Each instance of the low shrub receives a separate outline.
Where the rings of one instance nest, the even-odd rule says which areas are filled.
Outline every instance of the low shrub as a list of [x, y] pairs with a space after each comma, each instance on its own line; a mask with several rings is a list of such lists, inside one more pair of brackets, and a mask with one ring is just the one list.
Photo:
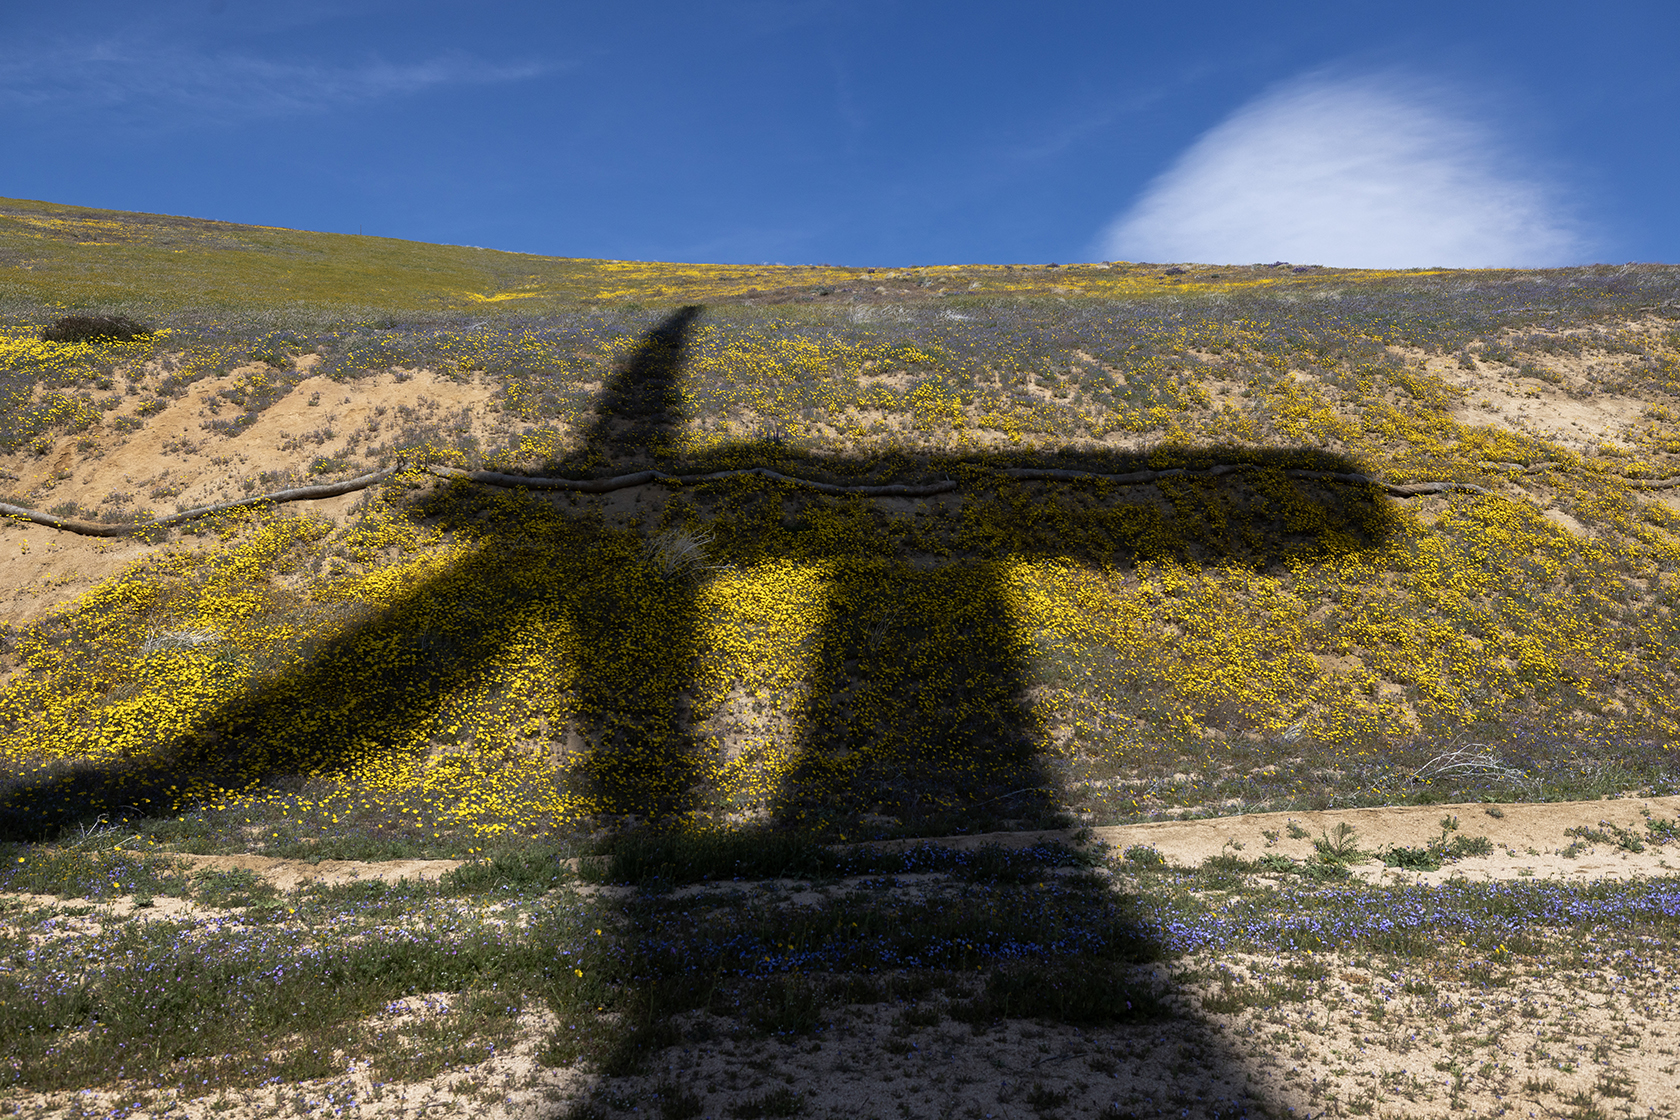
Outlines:
[[129, 341], [152, 334], [150, 329], [122, 315], [101, 316], [72, 315], [62, 317], [43, 329], [40, 336], [44, 342], [75, 343], [99, 341]]

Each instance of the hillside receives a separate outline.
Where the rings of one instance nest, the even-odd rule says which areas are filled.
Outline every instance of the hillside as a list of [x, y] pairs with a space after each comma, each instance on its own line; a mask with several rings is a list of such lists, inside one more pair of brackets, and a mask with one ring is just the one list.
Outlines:
[[[1663, 797], [1680, 786], [1680, 268], [1660, 265], [1519, 271], [1350, 271], [1289, 264], [754, 267], [574, 260], [0, 200], [0, 825], [19, 865], [72, 868], [0, 877], [0, 889], [102, 898], [79, 879], [122, 835], [150, 892], [191, 894], [167, 856], [465, 860], [509, 891], [590, 877], [643, 882], [722, 875], [907, 873], [913, 866], [823, 865], [825, 845], [1384, 805]], [[45, 342], [41, 332], [68, 315], [124, 316], [149, 329], [133, 338]], [[1033, 849], [1034, 871], [985, 873], [1026, 890], [1082, 863], [1074, 848]], [[928, 966], [972, 971], [1010, 956], [977, 950]], [[561, 1016], [608, 997], [592, 989], [544, 999]], [[586, 1053], [673, 1045], [621, 1033]], [[1110, 955], [1131, 965], [1166, 953], [1170, 938]], [[1332, 844], [1325, 859], [1268, 856], [1298, 870], [1345, 865]], [[478, 989], [445, 967], [433, 988]], [[631, 901], [610, 918], [647, 930]], [[678, 872], [694, 843], [707, 872]]]
[[[639, 794], [566, 779], [614, 722], [646, 744], [665, 735], [704, 744], [684, 810], [726, 816], [816, 814], [850, 829], [988, 799], [992, 815], [1120, 821], [1169, 807], [1333, 803], [1415, 795], [1410, 778], [1436, 755], [1478, 743], [1475, 780], [1605, 791], [1666, 783], [1680, 721], [1674, 670], [1677, 488], [1675, 270], [1655, 267], [1511, 273], [1347, 273], [1321, 269], [1106, 266], [868, 270], [626, 266], [6, 203], [5, 470], [11, 505], [114, 524], [403, 466], [377, 486], [325, 501], [260, 507], [109, 541], [15, 523], [3, 543], [11, 624], [6, 757], [27, 783], [96, 758], [118, 784], [91, 805], [177, 809], [255, 793], [277, 774], [448, 785], [423, 814], [467, 837], [514, 823], [464, 790], [518, 772], [520, 830], [635, 810]], [[770, 467], [787, 479], [956, 486], [920, 496], [827, 495], [762, 477], [637, 486], [597, 496], [451, 483], [419, 470], [437, 466], [575, 478]], [[231, 738], [255, 719], [273, 755], [195, 787], [139, 777], [137, 761]], [[918, 810], [891, 774], [936, 739], [959, 758], [976, 742], [1014, 743], [1016, 762], [928, 787]], [[92, 297], [157, 329], [129, 343], [42, 344], [40, 326]], [[824, 750], [848, 756], [845, 805], [793, 807], [785, 783]], [[676, 579], [637, 557], [657, 531], [707, 538], [704, 562]], [[1113, 476], [1175, 468], [1193, 472], [1135, 483], [1005, 476], [1046, 469]], [[326, 667], [379, 684], [323, 702], [309, 681]], [[870, 764], [888, 710], [900, 758]], [[1289, 470], [1367, 475], [1385, 485], [1306, 478]], [[596, 582], [637, 609], [605, 613]], [[644, 632], [667, 641], [631, 653], [624, 639]], [[660, 722], [681, 704], [689, 727]], [[1422, 482], [1460, 488], [1408, 496]]]

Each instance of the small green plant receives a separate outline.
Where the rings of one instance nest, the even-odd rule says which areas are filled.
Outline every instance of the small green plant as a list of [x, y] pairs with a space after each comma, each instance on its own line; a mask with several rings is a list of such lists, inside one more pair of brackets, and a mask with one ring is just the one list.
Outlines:
[[1492, 841], [1486, 836], [1471, 837], [1451, 835], [1446, 823], [1450, 820], [1456, 828], [1457, 818], [1443, 818], [1443, 832], [1425, 847], [1386, 847], [1379, 855], [1386, 866], [1419, 871], [1433, 871], [1450, 862], [1470, 856], [1486, 856], [1492, 854], [1494, 847]]
[[1502, 819], [1505, 815], [1504, 811], [1499, 805], [1493, 804], [1489, 804], [1484, 807], [1484, 811], [1487, 815], [1496, 819]]
[[1474, 856], [1478, 857], [1491, 855], [1495, 849], [1491, 839], [1485, 836], [1469, 837], [1453, 837], [1448, 847], [1448, 855], [1454, 859]]
[[1245, 875], [1255, 870], [1258, 865], [1226, 850], [1219, 854], [1205, 859], [1199, 869], [1201, 879], [1212, 889], [1235, 889], [1241, 887]]
[[0, 866], [0, 890], [54, 895], [64, 898], [106, 898], [119, 895], [185, 895], [187, 879], [167, 857], [135, 854], [117, 848], [123, 837], [118, 829], [107, 827], [90, 830], [85, 845], [42, 846], [13, 851], [13, 857]]
[[1112, 1022], [1146, 1022], [1170, 1017], [1171, 1012], [1154, 982], [1133, 976], [1123, 965], [1090, 967], [1091, 961], [1082, 967], [1065, 964], [1020, 966], [993, 970], [982, 993], [974, 999], [951, 1005], [951, 1017], [969, 1023], [986, 1023], [1001, 1018], [1033, 1018], [1073, 1024]]
[[694, 834], [648, 829], [611, 838], [579, 862], [579, 876], [586, 881], [652, 885], [656, 883], [677, 884], [736, 878], [815, 878], [839, 873], [839, 856], [809, 836], [786, 834], [758, 834], [735, 831], [713, 831]]
[[439, 887], [449, 893], [480, 894], [499, 889], [514, 889], [540, 892], [577, 880], [577, 873], [567, 859], [575, 851], [572, 846], [532, 842], [519, 846], [500, 847], [484, 853], [449, 872], [439, 882]]
[[1071, 1090], [1053, 1090], [1037, 1082], [1023, 1097], [1024, 1102], [1033, 1109], [1042, 1111], [1059, 1107], [1066, 1104], [1071, 1096]]
[[1600, 1097], [1613, 1098], [1632, 1099], [1636, 1096], [1634, 1081], [1627, 1074], [1616, 1071], [1606, 1071], [1601, 1073], [1593, 1091]]
[[1310, 832], [1293, 820], [1287, 821], [1287, 835], [1293, 839], [1304, 839], [1310, 836]]
[[194, 877], [194, 894], [198, 901], [208, 906], [228, 909], [246, 907], [273, 900], [277, 892], [267, 882], [250, 870], [234, 869], [225, 871], [209, 870], [200, 871]]
[[1563, 1103], [1572, 1107], [1573, 1111], [1568, 1114], [1570, 1120], [1609, 1120], [1609, 1114], [1599, 1107], [1591, 1091], [1581, 1090], [1563, 1099]]
[[1325, 863], [1345, 865], [1362, 861], [1367, 855], [1357, 847], [1357, 836], [1355, 827], [1344, 820], [1338, 823], [1333, 831], [1325, 831], [1313, 843], [1320, 860]]
[[778, 978], [755, 989], [743, 1016], [755, 1031], [772, 1036], [801, 1035], [810, 1034], [822, 1025], [822, 988], [803, 977]]
[[1389, 867], [1418, 871], [1437, 871], [1442, 865], [1441, 853], [1435, 844], [1422, 847], [1389, 847], [1381, 851], [1379, 855], [1385, 865]]
[[909, 1034], [918, 1030], [938, 1025], [945, 1017], [937, 1007], [923, 1005], [907, 1008], [898, 1015], [894, 1024], [894, 1033]]
[[1310, 998], [1311, 988], [1305, 981], [1316, 977], [1294, 976], [1294, 982], [1269, 979], [1258, 983], [1242, 983], [1228, 975], [1223, 977], [1219, 990], [1202, 998], [1200, 1002], [1203, 1009], [1218, 1014], [1237, 1014], [1253, 1008], [1272, 1008], [1282, 1004], [1303, 1002]]
[[1315, 860], [1298, 864], [1295, 869], [1298, 874], [1311, 881], [1321, 883], [1345, 880], [1350, 878], [1352, 873], [1346, 864], [1338, 862], [1326, 862]]
[[[1618, 849], [1634, 853], [1644, 852], [1646, 844], [1634, 833], [1608, 821], [1600, 820], [1598, 829], [1587, 826], [1578, 826], [1565, 830], [1565, 835], [1576, 837], [1582, 842], [1614, 844]], [[1646, 826], [1649, 832], [1649, 821]]]
[[611, 1048], [599, 1064], [599, 1071], [610, 1078], [637, 1074], [646, 1070], [655, 1057], [682, 1041], [682, 1033], [677, 1024], [666, 1018], [655, 1018], [634, 1024], [627, 1030], [622, 1030], [614, 1040]]
[[1125, 860], [1136, 865], [1146, 867], [1157, 867], [1166, 865], [1166, 859], [1155, 846], [1137, 844], [1127, 847], [1122, 855]]
[[1680, 840], [1680, 824], [1675, 820], [1665, 820], [1648, 817], [1645, 822], [1650, 842], [1659, 845], [1665, 845]]

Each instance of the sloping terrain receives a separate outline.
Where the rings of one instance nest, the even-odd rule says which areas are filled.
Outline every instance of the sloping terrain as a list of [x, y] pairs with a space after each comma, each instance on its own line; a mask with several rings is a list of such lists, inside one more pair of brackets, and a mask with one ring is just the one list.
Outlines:
[[[707, 1039], [808, 1039], [835, 1006], [914, 1008], [892, 984], [857, 1002], [845, 975], [901, 974], [980, 1024], [1037, 1021], [1056, 1033], [1127, 1021], [1123, 1004], [1205, 1008], [1222, 949], [1165, 931], [1219, 907], [1317, 908], [1498, 914], [1510, 889], [1550, 916], [1523, 968], [1576, 967], [1604, 922], [1636, 938], [1666, 936], [1666, 820], [1680, 738], [1680, 270], [1663, 266], [1479, 272], [1371, 272], [1272, 265], [755, 268], [568, 260], [0, 200], [0, 821], [25, 944], [60, 911], [132, 896], [121, 877], [89, 894], [87, 860], [132, 860], [160, 916], [196, 929], [209, 920], [166, 900], [232, 892], [276, 932], [260, 959], [339, 988], [356, 978], [331, 1044], [419, 1083], [445, 1075], [409, 1054], [417, 1036], [368, 1027], [374, 1004], [449, 991], [476, 1010], [448, 1028], [461, 1060], [484, 1039], [544, 1039], [549, 1066], [594, 1087], [567, 1108], [619, 1111], [850, 1109], [857, 1100], [775, 1096], [770, 1082], [660, 1105], [647, 1061], [685, 1038], [724, 1080], [745, 1069]], [[662, 958], [659, 910], [677, 864], [637, 865], [636, 844], [792, 846], [829, 881], [913, 871], [830, 867], [815, 853], [932, 837], [1017, 835], [1032, 852], [1083, 827], [1110, 855], [1074, 855], [1077, 919], [1007, 901], [1059, 880], [1045, 870], [951, 875], [975, 910], [919, 943], [839, 953], [854, 911], [889, 929], [909, 913], [895, 885], [866, 905], [851, 887], [820, 893], [796, 930], [749, 898], [757, 962]], [[122, 1031], [180, 1014], [111, 1003], [129, 979], [12, 967], [13, 998], [45, 1007], [3, 1026], [16, 1093], [70, 1093], [103, 1084]], [[493, 966], [456, 942], [401, 942], [430, 963], [375, 977], [355, 954], [305, 966], [307, 945], [357, 946], [371, 936], [346, 914], [492, 924], [497, 889], [571, 938], [598, 918], [620, 954], [574, 991], [531, 959]], [[207, 1061], [193, 1107], [262, 1083], [326, 1085], [290, 1042], [257, 1059], [280, 1020], [199, 1025], [238, 1058], [188, 1047], [129, 1070], [152, 1097]], [[1391, 944], [1364, 927], [1324, 943], [1369, 981], [1383, 959], [1452, 959], [1453, 984], [1508, 952], [1468, 916]], [[305, 876], [284, 887], [327, 902], [281, 908], [260, 867], [429, 860], [451, 885], [379, 890]], [[1470, 853], [1471, 815], [1439, 803], [1502, 803], [1475, 836], [1604, 795], [1627, 807], [1577, 822], [1576, 837]], [[1034, 1073], [1032, 1086], [904, 1108], [1078, 1114], [1109, 1102]], [[1324, 1106], [1270, 1080], [1246, 1098], [1186, 1084], [1176, 1095], [1210, 1115]], [[1029, 957], [1059, 976], [1107, 975], [1089, 1004], [1011, 1002]], [[42, 331], [69, 315], [127, 316], [146, 332], [46, 342]], [[1399, 862], [1345, 859], [1327, 815], [1385, 811], [1352, 827]], [[1576, 1085], [1577, 1066], [1545, 1092], [1579, 1110], [1616, 1107], [1618, 1081]], [[1227, 1040], [1210, 1069], [1258, 1076], [1255, 1055]], [[1180, 917], [1134, 907], [1169, 879]], [[704, 992], [674, 983], [679, 962], [714, 977]], [[572, 1051], [553, 1039], [586, 1021], [592, 1043]], [[793, 934], [830, 947], [802, 965]], [[216, 972], [210, 952], [168, 966]], [[133, 952], [174, 953], [154, 931]], [[1155, 1108], [1118, 1094], [1114, 1116]]]

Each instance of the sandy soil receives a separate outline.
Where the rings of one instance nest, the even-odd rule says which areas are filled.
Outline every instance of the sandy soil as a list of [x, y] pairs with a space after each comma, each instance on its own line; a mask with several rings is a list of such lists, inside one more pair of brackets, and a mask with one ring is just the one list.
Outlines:
[[[1680, 818], [1680, 796], [1532, 804], [1462, 803], [1244, 815], [1090, 828], [1089, 836], [1120, 853], [1134, 846], [1153, 848], [1170, 864], [1195, 868], [1208, 858], [1228, 854], [1250, 861], [1271, 853], [1302, 861], [1315, 855], [1314, 841], [1330, 837], [1343, 822], [1355, 828], [1351, 843], [1373, 859], [1351, 868], [1354, 875], [1371, 882], [1439, 882], [1449, 878], [1484, 880], [1524, 878], [1611, 879], [1676, 874], [1680, 869], [1680, 849], [1647, 845], [1644, 852], [1632, 853], [1616, 844], [1582, 840], [1568, 831], [1583, 827], [1613, 835], [1611, 825], [1645, 839], [1646, 814], [1656, 821]], [[1384, 867], [1374, 856], [1386, 848], [1421, 848], [1442, 836], [1444, 818], [1458, 821], [1446, 836], [1486, 837], [1495, 845], [1493, 855], [1468, 857], [1432, 873]], [[1071, 839], [1075, 834], [1063, 830], [982, 834], [939, 841], [963, 849], [993, 844], [1014, 847]], [[1567, 857], [1562, 851], [1579, 842], [1578, 851]], [[1302, 835], [1290, 836], [1291, 823]]]
[[[1572, 828], [1587, 828], [1613, 835], [1607, 823], [1646, 838], [1644, 811], [1659, 821], [1680, 818], [1680, 797], [1536, 804], [1495, 805], [1472, 803], [1246, 815], [1198, 821], [1164, 822], [1094, 829], [1095, 837], [1121, 851], [1133, 845], [1153, 846], [1170, 862], [1190, 866], [1226, 852], [1251, 860], [1270, 852], [1300, 860], [1314, 855], [1314, 841], [1331, 835], [1340, 823], [1354, 827], [1353, 843], [1370, 854], [1386, 848], [1423, 847], [1442, 836], [1442, 819], [1458, 821], [1447, 836], [1488, 837], [1496, 849], [1491, 856], [1469, 857], [1434, 872], [1404, 871], [1373, 862], [1352, 867], [1354, 874], [1370, 881], [1439, 882], [1451, 877], [1478, 880], [1526, 878], [1609, 879], [1673, 874], [1680, 869], [1680, 849], [1649, 846], [1641, 853], [1630, 852], [1613, 843], [1588, 842], [1572, 856], [1560, 854], [1580, 839], [1567, 833]], [[1289, 824], [1308, 835], [1290, 837]]]
[[[323, 376], [306, 377], [247, 426], [229, 435], [207, 430], [205, 424], [234, 418], [238, 409], [219, 398], [222, 391], [249, 374], [268, 371], [266, 366], [249, 366], [193, 383], [180, 398], [156, 397], [161, 410], [147, 417], [136, 414], [143, 398], [132, 398], [108, 416], [95, 448], [82, 452], [75, 437], [62, 437], [44, 457], [19, 450], [4, 465], [17, 476], [20, 490], [50, 489], [50, 502], [74, 501], [95, 508], [113, 491], [131, 494], [131, 507], [161, 514], [243, 496], [242, 483], [265, 472], [289, 471], [304, 476], [315, 459], [362, 455], [377, 451], [401, 423], [397, 410], [405, 406], [428, 419], [469, 409], [481, 413], [495, 388], [484, 380], [458, 381], [426, 370], [386, 372], [344, 384]], [[114, 430], [112, 421], [126, 414], [140, 421], [141, 427], [125, 435]]]
[[[381, 1082], [364, 1062], [349, 1060], [343, 1075], [302, 1084], [264, 1086], [195, 1097], [190, 1091], [159, 1094], [144, 1114], [246, 1118], [298, 1115], [389, 1117], [412, 1115], [550, 1118], [588, 1101], [599, 1115], [659, 1115], [677, 1093], [693, 1094], [701, 1116], [788, 1115], [751, 1109], [779, 1091], [797, 1096], [800, 1115], [820, 1117], [1073, 1116], [1195, 1117], [1371, 1115], [1412, 1118], [1511, 1114], [1563, 1116], [1566, 1105], [1597, 1100], [1605, 1115], [1680, 1116], [1680, 1021], [1675, 970], [1666, 967], [1628, 976], [1512, 969], [1471, 984], [1449, 976], [1455, 962], [1435, 962], [1403, 975], [1372, 972], [1367, 962], [1322, 954], [1311, 962], [1322, 978], [1304, 985], [1293, 979], [1301, 964], [1281, 958], [1227, 955], [1217, 960], [1189, 959], [1139, 972], [1163, 986], [1178, 1014], [1162, 1023], [1083, 1029], [1015, 1021], [975, 1027], [948, 1018], [916, 1027], [902, 1005], [855, 1005], [842, 1010], [813, 1036], [751, 1040], [727, 1038], [732, 1022], [692, 1013], [681, 1020], [691, 1035], [720, 1034], [665, 1051], [660, 1068], [609, 1082], [576, 1067], [545, 1069], [534, 1052], [555, 1021], [543, 1011], [523, 1014], [516, 1043], [488, 1061], [416, 1083]], [[11, 1101], [15, 1114], [69, 1116], [122, 1113], [133, 1093], [96, 1091]], [[454, 995], [432, 993], [396, 1002], [381, 1017], [409, 1024], [450, 1013]], [[1255, 994], [1256, 1006], [1219, 1014], [1201, 1004], [1233, 992]], [[947, 1000], [932, 995], [920, 1009], [943, 1010]], [[1209, 978], [1221, 967], [1232, 985]]]
[[[1393, 351], [1424, 367], [1465, 394], [1453, 417], [1463, 423], [1525, 433], [1555, 441], [1581, 453], [1594, 453], [1603, 444], [1623, 448], [1622, 430], [1639, 417], [1648, 403], [1635, 397], [1599, 392], [1583, 398], [1579, 393], [1590, 387], [1592, 374], [1616, 374], [1632, 360], [1632, 356], [1587, 350], [1579, 354], [1520, 353], [1520, 357], [1560, 380], [1556, 382], [1520, 375], [1516, 368], [1476, 358], [1469, 369], [1461, 366], [1456, 356], [1431, 354], [1415, 349], [1391, 347]], [[1657, 319], [1619, 324], [1621, 330], [1657, 335], [1665, 332], [1666, 324]], [[1501, 340], [1520, 344], [1520, 340], [1508, 337]]]
[[[315, 479], [327, 482], [368, 468], [373, 456], [401, 430], [404, 407], [420, 422], [464, 423], [484, 438], [495, 416], [486, 406], [496, 388], [483, 378], [461, 381], [428, 370], [390, 371], [344, 384], [323, 376], [305, 378], [243, 430], [228, 436], [206, 430], [205, 424], [237, 415], [232, 404], [215, 405], [220, 393], [245, 375], [268, 368], [250, 365], [196, 382], [179, 398], [155, 397], [162, 410], [142, 417], [138, 411], [152, 395], [130, 396], [91, 433], [60, 436], [43, 455], [26, 448], [0, 456], [0, 477], [33, 508], [48, 509], [70, 500], [92, 510], [149, 511], [159, 515], [246, 496], [249, 482], [258, 493], [288, 484], [260, 479], [278, 472], [305, 479], [316, 458], [345, 457], [347, 468]], [[0, 623], [24, 625], [68, 604], [102, 580], [158, 549], [193, 547], [178, 540], [162, 544], [80, 537], [35, 524], [0, 521]], [[337, 522], [363, 495], [356, 493], [294, 505], [295, 510]], [[140, 422], [140, 427], [124, 434], [114, 424], [120, 417]], [[163, 375], [154, 368], [136, 385], [147, 388]], [[83, 450], [84, 437], [95, 437], [95, 446]]]
[[1462, 423], [1527, 434], [1555, 442], [1583, 454], [1595, 454], [1600, 446], [1626, 447], [1621, 432], [1640, 416], [1648, 403], [1637, 398], [1607, 394], [1586, 399], [1573, 399], [1558, 386], [1541, 379], [1517, 376], [1515, 371], [1500, 367], [1468, 371], [1436, 359], [1438, 370], [1449, 384], [1466, 391], [1465, 403], [1453, 411], [1454, 418]]
[[337, 860], [308, 861], [243, 854], [229, 855], [178, 855], [173, 858], [191, 865], [194, 870], [232, 871], [240, 870], [253, 872], [281, 891], [290, 891], [307, 885], [330, 886], [353, 881], [379, 881], [394, 883], [404, 879], [433, 880], [460, 866], [462, 861], [416, 859], [372, 862]]

